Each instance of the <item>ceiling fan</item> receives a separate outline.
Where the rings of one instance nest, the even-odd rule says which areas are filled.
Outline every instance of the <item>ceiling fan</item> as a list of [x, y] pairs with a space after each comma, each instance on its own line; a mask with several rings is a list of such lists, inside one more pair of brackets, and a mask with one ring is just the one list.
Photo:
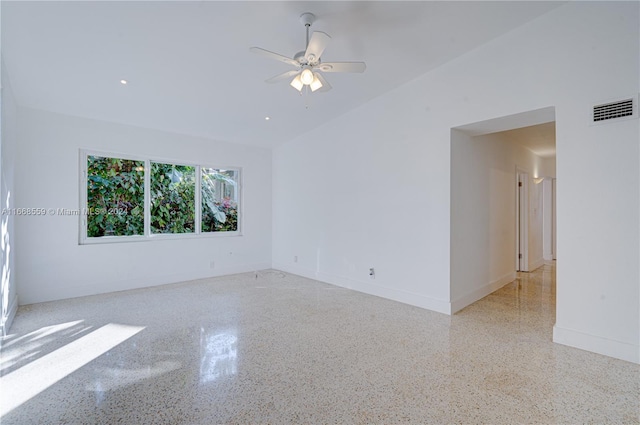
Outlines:
[[321, 62], [321, 56], [331, 38], [327, 33], [314, 31], [309, 39], [309, 29], [317, 17], [311, 13], [303, 13], [299, 19], [306, 29], [306, 43], [305, 50], [297, 53], [291, 58], [257, 47], [250, 47], [251, 51], [260, 55], [286, 63], [296, 68], [277, 75], [266, 80], [267, 83], [275, 83], [293, 78], [289, 84], [300, 92], [306, 87], [310, 88], [313, 93], [317, 90], [327, 91], [332, 88], [321, 73], [341, 72], [348, 73], [363, 73], [366, 67], [365, 62]]

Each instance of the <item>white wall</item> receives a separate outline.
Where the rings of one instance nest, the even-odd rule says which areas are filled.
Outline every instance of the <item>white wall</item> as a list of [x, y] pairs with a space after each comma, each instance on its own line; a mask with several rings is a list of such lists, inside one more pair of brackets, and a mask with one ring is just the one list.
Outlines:
[[555, 178], [556, 176], [556, 156], [552, 157], [545, 157], [540, 159], [539, 166], [538, 174], [533, 177], [537, 177], [544, 178], [542, 177]]
[[[269, 268], [271, 264], [271, 154], [269, 150], [114, 124], [21, 108], [19, 118], [19, 140], [18, 163], [23, 165], [16, 170], [16, 205], [22, 207], [59, 208], [79, 209], [79, 152], [80, 148], [204, 163], [214, 165], [243, 167], [243, 237], [205, 237], [185, 239], [90, 245], [78, 245], [78, 216], [18, 217], [16, 221], [17, 247], [17, 279], [20, 303], [24, 304], [155, 285], [211, 276]], [[210, 261], [215, 261], [215, 268], [210, 268]]]
[[530, 151], [515, 144], [502, 134], [494, 134], [472, 137], [459, 130], [453, 130], [451, 140], [451, 310], [455, 312], [491, 293], [515, 279], [517, 215], [516, 210], [516, 168], [528, 173], [529, 217], [528, 236], [529, 270], [533, 270], [542, 260], [542, 207], [541, 187], [532, 177], [541, 159]]
[[553, 194], [552, 190], [553, 180], [552, 178], [545, 178], [542, 182], [543, 198], [543, 257], [545, 261], [549, 261], [553, 260], [553, 243], [552, 239], [553, 235], [552, 225], [553, 211], [552, 212], [553, 204]]
[[[1, 164], [0, 187], [0, 209], [9, 209], [15, 207], [14, 185], [15, 163], [17, 139], [17, 108], [8, 76], [4, 69], [4, 64], [0, 64], [1, 72], [2, 96], [0, 106], [1, 110], [0, 143], [1, 150], [0, 154]], [[0, 294], [1, 300], [0, 335], [7, 334], [18, 307], [18, 299], [15, 278], [15, 246], [14, 217], [8, 214], [3, 214], [0, 218], [0, 254], [2, 258], [2, 268], [0, 272]]]
[[[449, 145], [431, 146], [429, 135], [420, 138], [423, 143], [416, 143], [415, 138], [421, 112], [406, 111], [400, 102], [387, 103], [376, 101], [367, 106], [349, 113], [321, 129], [282, 147], [274, 153], [274, 267], [351, 288], [443, 312], [449, 309], [449, 285], [425, 284], [429, 282], [442, 282], [442, 266], [448, 264], [448, 225], [448, 178], [441, 177], [448, 172], [448, 165], [441, 158], [448, 158]], [[370, 279], [368, 270], [375, 267], [376, 279]], [[440, 161], [427, 157], [436, 149]], [[448, 129], [442, 129], [441, 137], [448, 138]], [[392, 126], [387, 118], [393, 113]]]
[[[553, 106], [556, 112], [558, 199], [557, 205], [559, 266], [557, 272], [557, 321], [553, 340], [639, 363], [639, 192], [638, 119], [591, 127], [588, 122], [589, 110], [597, 101], [638, 94], [639, 6], [637, 2], [571, 2], [347, 114], [278, 148], [274, 153], [274, 267], [443, 312], [451, 312], [450, 273], [450, 129], [470, 123]], [[376, 280], [368, 279], [368, 267], [376, 267]]]

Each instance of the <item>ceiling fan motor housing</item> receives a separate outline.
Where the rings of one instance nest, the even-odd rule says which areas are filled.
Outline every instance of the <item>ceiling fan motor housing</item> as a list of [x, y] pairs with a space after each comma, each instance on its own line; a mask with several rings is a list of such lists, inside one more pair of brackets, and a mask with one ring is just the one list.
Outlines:
[[298, 62], [302, 67], [302, 65], [306, 65], [308, 62], [306, 57], [305, 56], [305, 51], [299, 51], [301, 52], [297, 52], [294, 56], [294, 60]]
[[300, 22], [305, 26], [311, 26], [316, 19], [316, 17], [313, 13], [306, 12], [300, 15]]

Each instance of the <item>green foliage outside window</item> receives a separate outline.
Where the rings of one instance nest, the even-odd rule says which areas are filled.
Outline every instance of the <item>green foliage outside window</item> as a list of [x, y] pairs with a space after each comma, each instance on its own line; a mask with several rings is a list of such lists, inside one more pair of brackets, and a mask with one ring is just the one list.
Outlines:
[[195, 167], [157, 163], [151, 163], [151, 233], [193, 233], [195, 229]]
[[[145, 234], [145, 161], [88, 155], [87, 160], [87, 202], [86, 206], [87, 228], [87, 237], [91, 238], [107, 236], [128, 236]], [[195, 233], [195, 213], [196, 167], [181, 165], [150, 162], [150, 229], [152, 234], [170, 234]], [[200, 233], [214, 232], [238, 231], [238, 170], [226, 170], [201, 167], [201, 220]]]
[[87, 237], [140, 235], [144, 234], [144, 161], [138, 161], [115, 158], [108, 158], [96, 156], [87, 156]]
[[201, 184], [202, 202], [202, 211], [201, 232], [230, 231], [238, 231], [238, 208], [236, 200], [237, 188], [237, 171], [233, 170], [222, 170], [207, 168], [202, 168]]

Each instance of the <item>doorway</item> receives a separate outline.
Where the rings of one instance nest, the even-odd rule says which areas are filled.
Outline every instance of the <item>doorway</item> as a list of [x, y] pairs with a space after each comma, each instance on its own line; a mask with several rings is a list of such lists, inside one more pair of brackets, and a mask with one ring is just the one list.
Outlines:
[[[458, 311], [513, 281], [519, 272], [530, 272], [545, 264], [543, 247], [547, 239], [543, 235], [543, 222], [546, 212], [544, 182], [555, 177], [555, 107], [541, 109], [453, 128], [451, 132], [451, 200], [450, 289], [451, 313]], [[545, 142], [551, 136], [552, 143]]]

